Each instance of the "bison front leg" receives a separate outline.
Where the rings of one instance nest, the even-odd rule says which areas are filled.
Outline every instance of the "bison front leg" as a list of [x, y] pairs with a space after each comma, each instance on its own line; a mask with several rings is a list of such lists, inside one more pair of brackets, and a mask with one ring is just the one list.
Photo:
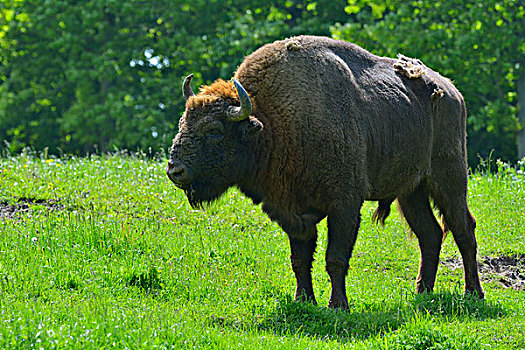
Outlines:
[[328, 215], [328, 245], [326, 255], [326, 269], [331, 281], [332, 288], [329, 303], [329, 308], [335, 308], [348, 309], [348, 304], [345, 285], [345, 278], [348, 272], [349, 260], [355, 243], [360, 222], [360, 212], [362, 201], [359, 204], [342, 210], [338, 210], [333, 212]]
[[314, 259], [313, 256], [316, 246], [317, 236], [317, 231], [315, 227], [300, 235], [296, 235], [288, 234], [291, 250], [291, 263], [296, 279], [295, 301], [309, 301], [316, 304], [316, 302], [313, 290], [311, 274], [312, 263]]

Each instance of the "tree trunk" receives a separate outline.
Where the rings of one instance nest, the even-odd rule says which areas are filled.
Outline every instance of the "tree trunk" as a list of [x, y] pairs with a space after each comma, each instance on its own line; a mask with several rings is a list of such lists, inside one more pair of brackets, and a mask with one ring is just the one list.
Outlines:
[[522, 65], [521, 69], [522, 71], [518, 79], [517, 85], [518, 103], [518, 120], [522, 126], [521, 130], [517, 133], [518, 141], [518, 159], [521, 159], [525, 157], [525, 65]]

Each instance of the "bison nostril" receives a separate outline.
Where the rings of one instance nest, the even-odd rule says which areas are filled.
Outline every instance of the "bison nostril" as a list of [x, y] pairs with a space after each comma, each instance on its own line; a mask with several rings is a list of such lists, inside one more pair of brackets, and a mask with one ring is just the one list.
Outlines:
[[180, 168], [173, 168], [170, 173], [174, 177], [179, 177], [184, 176], [185, 170], [183, 167], [178, 167]]
[[182, 185], [187, 185], [191, 183], [192, 179], [191, 173], [189, 169], [185, 165], [181, 163], [176, 163], [170, 160], [167, 167], [166, 171], [169, 178], [174, 184], [179, 186]]

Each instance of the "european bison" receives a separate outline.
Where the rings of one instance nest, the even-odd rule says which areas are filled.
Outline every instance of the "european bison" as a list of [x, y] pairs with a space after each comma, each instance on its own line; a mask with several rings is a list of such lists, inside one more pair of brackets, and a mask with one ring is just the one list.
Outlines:
[[[182, 84], [187, 107], [179, 122], [179, 131], [173, 141], [166, 175], [184, 191], [193, 207], [216, 199], [230, 187], [235, 186], [256, 203], [262, 202], [262, 209], [288, 233], [291, 250], [291, 263], [296, 279], [295, 299], [315, 301], [311, 277], [311, 270], [317, 237], [316, 223], [328, 216], [328, 244], [326, 252], [326, 270], [331, 280], [330, 307], [348, 309], [345, 287], [345, 278], [360, 222], [360, 209], [364, 200], [379, 201], [375, 219], [384, 222], [390, 211], [390, 204], [397, 198], [400, 209], [419, 241], [421, 256], [416, 292], [433, 291], [444, 230], [450, 229], [463, 257], [466, 292], [483, 297], [476, 257], [475, 221], [467, 206], [466, 134], [465, 130], [466, 110], [462, 96], [450, 81], [416, 60], [401, 55], [396, 59], [379, 57], [353, 44], [322, 37], [301, 36], [265, 45], [247, 57], [237, 70], [232, 82], [218, 80], [194, 94], [190, 86], [191, 74]], [[443, 216], [443, 227], [437, 223], [429, 202], [430, 197]]]

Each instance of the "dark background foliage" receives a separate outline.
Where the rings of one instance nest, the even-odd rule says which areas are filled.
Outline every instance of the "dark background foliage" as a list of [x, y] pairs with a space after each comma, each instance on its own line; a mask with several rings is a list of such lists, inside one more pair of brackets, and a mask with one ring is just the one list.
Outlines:
[[522, 0], [451, 0], [443, 1], [355, 0], [281, 1], [265, 0], [196, 0], [192, 1], [146, 0], [1, 0], [0, 8], [0, 140], [5, 140], [2, 147], [14, 153], [28, 146], [38, 150], [48, 147], [50, 153], [67, 153], [84, 154], [95, 151], [110, 151], [115, 148], [165, 150], [169, 147], [183, 108], [180, 87], [183, 76], [195, 72], [195, 86], [221, 78], [228, 80], [246, 55], [265, 43], [299, 34], [326, 35], [356, 43], [377, 54], [394, 56], [398, 53], [420, 58], [429, 66], [452, 79], [465, 96], [469, 111], [469, 162], [476, 164], [478, 154], [486, 158], [493, 149], [494, 156], [513, 161], [517, 158], [517, 136], [521, 127], [518, 116], [518, 81], [524, 80], [525, 50], [525, 6]]

